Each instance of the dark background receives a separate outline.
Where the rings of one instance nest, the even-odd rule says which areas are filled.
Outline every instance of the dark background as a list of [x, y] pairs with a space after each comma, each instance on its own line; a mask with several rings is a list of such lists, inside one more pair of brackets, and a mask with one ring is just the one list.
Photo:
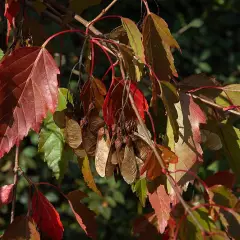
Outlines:
[[[240, 0], [157, 0], [153, 1], [149, 0], [150, 9], [165, 19], [181, 47], [182, 54], [175, 52], [175, 64], [181, 78], [197, 73], [203, 72], [214, 76], [225, 84], [240, 82]], [[79, 189], [89, 194], [89, 199], [85, 201], [89, 207], [98, 213], [97, 219], [98, 223], [99, 239], [131, 239], [132, 221], [139, 215], [143, 213], [143, 209], [138, 202], [130, 187], [121, 180], [116, 182], [112, 179], [108, 180], [95, 176], [97, 185], [105, 197], [101, 198], [86, 187], [76, 159], [69, 162], [69, 169], [61, 185], [62, 190], [66, 193], [75, 189]], [[57, 184], [50, 171], [37, 152], [38, 137], [36, 133], [31, 132], [21, 145], [20, 164], [23, 169], [32, 180]], [[59, 54], [63, 53], [63, 60], [61, 70], [61, 85], [66, 87], [72, 69], [80, 53], [82, 40], [75, 34], [69, 34], [54, 40], [48, 48], [54, 54], [57, 61], [59, 61]], [[45, 186], [41, 189], [59, 212], [65, 229], [64, 234], [64, 239], [88, 239], [75, 220], [67, 203], [55, 190]], [[130, 18], [141, 26], [145, 10], [140, 0], [119, 0], [107, 14], [119, 15]], [[31, 21], [32, 27], [36, 27], [43, 39], [64, 28], [45, 17], [40, 17], [31, 11], [27, 12], [35, 21]], [[0, 186], [13, 182], [12, 165], [15, 153], [14, 149], [0, 161]], [[17, 215], [26, 213], [28, 197], [28, 184], [22, 177], [18, 184], [17, 206], [16, 211]], [[215, 156], [214, 161], [207, 161], [212, 155], [206, 154], [206, 161], [200, 175], [204, 178], [208, 175], [220, 170], [227, 169], [228, 165], [225, 159], [219, 159]], [[94, 25], [105, 34], [120, 25], [120, 20], [106, 19]], [[0, 233], [4, 231], [9, 222], [11, 205], [0, 208]], [[110, 1], [103, 0], [103, 4], [92, 7], [81, 15], [88, 20], [93, 19]], [[96, 61], [95, 76], [102, 76], [108, 67], [108, 63], [100, 57]], [[6, 22], [2, 19], [0, 25], [1, 37], [6, 29]], [[74, 73], [70, 79], [73, 87], [78, 77]], [[39, 22], [44, 28], [39, 30]], [[66, 4], [67, 1], [60, 1]], [[2, 49], [4, 45], [2, 40]]]

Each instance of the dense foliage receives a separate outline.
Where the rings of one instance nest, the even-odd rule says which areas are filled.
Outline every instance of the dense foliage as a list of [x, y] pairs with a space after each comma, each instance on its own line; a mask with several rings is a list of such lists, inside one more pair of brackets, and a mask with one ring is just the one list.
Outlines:
[[[238, 163], [240, 150], [239, 109], [239, 46], [238, 1], [197, 1], [194, 6], [186, 1], [128, 1], [110, 1], [92, 0], [87, 2], [77, 1], [8, 0], [1, 6], [2, 20], [1, 24], [2, 50], [0, 69], [0, 136], [1, 178], [0, 199], [3, 228], [3, 239], [72, 239], [87, 236], [94, 239], [117, 239], [121, 238], [152, 239], [236, 239], [240, 238], [238, 188], [240, 168]], [[170, 24], [171, 33], [166, 22]]]

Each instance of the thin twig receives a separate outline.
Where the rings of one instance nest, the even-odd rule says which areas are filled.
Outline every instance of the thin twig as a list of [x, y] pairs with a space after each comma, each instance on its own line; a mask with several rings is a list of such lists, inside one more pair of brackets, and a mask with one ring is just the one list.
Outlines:
[[18, 180], [18, 176], [19, 160], [19, 148], [20, 147], [16, 146], [15, 159], [13, 173], [14, 171], [14, 181], [13, 185], [14, 183], [13, 192], [12, 204], [11, 215], [11, 224], [14, 220], [15, 214], [16, 201], [16, 197]]
[[192, 212], [190, 208], [184, 200], [178, 190], [170, 176], [168, 175], [168, 171], [165, 166], [164, 162], [162, 158], [159, 154], [157, 150], [150, 137], [146, 127], [139, 113], [134, 101], [132, 94], [130, 92], [129, 96], [130, 102], [133, 109], [135, 113], [142, 128], [144, 136], [146, 139], [149, 145], [153, 151], [162, 169], [166, 172], [166, 176], [168, 180], [175, 192], [179, 200], [182, 204], [186, 211], [192, 218], [193, 220], [200, 230], [204, 232], [205, 230], [196, 218]]
[[105, 14], [118, 0], [113, 0], [106, 8], [102, 10], [100, 14], [96, 17], [88, 24], [87, 28], [91, 28], [89, 27], [94, 25], [93, 24]]
[[240, 116], [240, 112], [233, 110], [230, 109], [225, 111], [224, 109], [225, 108], [219, 105], [204, 98], [200, 97], [199, 96], [188, 93], [187, 95], [191, 96], [196, 99], [197, 99], [206, 104], [215, 108], [216, 109], [226, 112], [232, 113], [232, 114]]

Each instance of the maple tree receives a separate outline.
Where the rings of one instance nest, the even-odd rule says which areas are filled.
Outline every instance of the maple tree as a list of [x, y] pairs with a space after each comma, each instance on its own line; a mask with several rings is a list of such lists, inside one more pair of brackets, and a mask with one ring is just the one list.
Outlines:
[[[77, 157], [83, 174], [83, 179], [91, 190], [102, 196], [94, 179], [95, 172], [103, 178], [120, 177], [133, 189], [143, 207], [149, 203], [154, 211], [134, 220], [133, 233], [140, 239], [155, 239], [160, 236], [164, 239], [240, 239], [239, 226], [240, 221], [239, 208], [239, 201], [233, 188], [239, 178], [240, 170], [238, 162], [240, 146], [240, 130], [234, 124], [234, 117], [240, 115], [240, 84], [223, 85], [214, 78], [201, 73], [181, 80], [174, 64], [173, 49], [181, 50], [179, 45], [172, 35], [166, 22], [159, 16], [151, 12], [147, 0], [141, 0], [146, 9], [146, 16], [139, 27], [130, 19], [119, 16], [104, 16], [117, 0], [112, 1], [96, 18], [89, 22], [79, 15], [87, 8], [102, 1], [88, 1], [79, 6], [74, 0], [70, 1], [68, 8], [52, 0], [42, 1], [6, 0], [5, 15], [8, 23], [7, 42], [12, 41], [0, 63], [0, 157], [4, 156], [14, 147], [16, 148], [13, 184], [2, 186], [0, 190], [0, 206], [12, 203], [11, 222], [1, 239], [63, 239], [64, 226], [58, 212], [41, 191], [42, 185], [47, 185], [62, 195], [83, 231], [92, 239], [98, 239], [96, 217], [97, 213], [89, 209], [81, 201], [89, 196], [78, 189], [65, 194], [60, 186], [45, 182], [34, 182], [19, 166], [19, 145], [31, 129], [39, 134], [38, 150], [60, 184], [68, 167], [68, 162], [73, 156]], [[83, 41], [78, 61], [79, 79], [75, 91], [61, 87], [61, 72], [53, 57], [47, 49], [51, 40], [60, 36], [76, 32]], [[66, 29], [51, 36], [38, 47], [33, 45], [23, 30], [27, 7], [32, 7], [41, 15], [47, 9], [54, 9], [65, 15], [70, 15], [84, 26], [84, 30], [73, 28], [71, 24], [64, 22]], [[228, 160], [231, 170], [218, 172], [203, 181], [198, 175], [198, 171], [204, 161], [203, 149], [214, 151], [222, 149]], [[29, 194], [28, 211], [25, 216], [15, 216], [16, 192], [19, 177], [25, 178], [29, 185]], [[121, 24], [106, 35], [95, 28], [95, 23], [107, 18], [117, 18]], [[94, 74], [97, 50], [109, 61], [108, 71], [99, 79]], [[189, 187], [195, 185], [202, 194], [201, 203], [193, 198], [188, 202], [182, 197]], [[163, 136], [156, 135], [155, 127], [164, 121], [156, 114], [161, 101], [165, 113], [163, 117], [167, 122]], [[147, 78], [151, 96], [147, 98], [140, 87], [143, 78]], [[111, 79], [109, 83], [104, 78], [111, 72]], [[83, 80], [82, 73], [86, 74], [87, 78]]]

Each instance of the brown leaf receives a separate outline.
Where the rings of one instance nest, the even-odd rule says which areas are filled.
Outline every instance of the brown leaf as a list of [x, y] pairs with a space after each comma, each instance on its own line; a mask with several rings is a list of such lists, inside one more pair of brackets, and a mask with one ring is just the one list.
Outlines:
[[83, 137], [82, 135], [83, 139], [83, 147], [85, 150], [88, 156], [95, 156], [96, 147], [97, 141], [97, 136], [92, 133], [88, 127], [89, 126], [87, 126], [83, 128], [83, 133], [82, 131]]
[[134, 152], [133, 146], [131, 145], [126, 145], [124, 152], [124, 155], [122, 163], [120, 163], [120, 170], [123, 177], [126, 183], [127, 182], [129, 184], [133, 183], [136, 179], [137, 175], [137, 167], [136, 158]]
[[65, 133], [65, 137], [66, 141], [71, 148], [75, 149], [79, 147], [82, 142], [82, 130], [80, 126], [77, 121], [76, 121], [72, 119], [68, 119], [67, 117], [66, 124]]
[[[106, 129], [104, 133], [104, 129], [105, 128], [101, 128], [98, 132], [98, 138], [96, 150], [95, 159], [95, 164], [96, 170], [101, 177], [105, 177], [105, 171], [108, 158], [110, 150], [110, 144], [109, 135]], [[107, 140], [104, 139], [104, 134], [106, 135]]]
[[163, 185], [159, 185], [157, 189], [153, 193], [149, 193], [149, 200], [154, 210], [158, 220], [159, 229], [160, 233], [163, 233], [164, 232], [167, 225], [168, 225], [168, 221], [170, 217], [170, 210], [171, 212], [170, 203], [170, 198], [166, 192], [165, 188]]
[[111, 146], [109, 154], [107, 159], [105, 171], [105, 176], [107, 177], [111, 177], [113, 175], [114, 171], [115, 168], [117, 164], [118, 164], [116, 151], [113, 152], [113, 147]]
[[[146, 172], [146, 176], [149, 180], [153, 180], [162, 174], [162, 168], [159, 163], [153, 151], [151, 151], [146, 160], [147, 161], [145, 161], [140, 173], [141, 175], [145, 172]], [[163, 146], [159, 145], [157, 145], [157, 149], [159, 154], [162, 158], [165, 164], [166, 169], [170, 163], [175, 164], [178, 162], [178, 157], [171, 151], [167, 148]]]
[[55, 123], [59, 128], [64, 129], [66, 126], [66, 118], [65, 111], [56, 111], [55, 113], [54, 111], [53, 118], [53, 119]]
[[39, 233], [36, 228], [35, 224], [31, 218], [27, 216], [19, 216], [14, 219], [14, 220], [8, 227], [5, 232], [2, 238], [0, 239], [5, 240], [40, 240], [40, 236]]
[[152, 69], [155, 73], [158, 78], [158, 80], [165, 81], [169, 80], [173, 76], [177, 77], [178, 75], [174, 65], [174, 60], [170, 48], [172, 47], [180, 49], [178, 44], [169, 31], [167, 23], [160, 17], [150, 12], [145, 18], [143, 24], [143, 43], [145, 51], [146, 61], [151, 65]]
[[82, 168], [82, 172], [84, 179], [84, 180], [87, 184], [90, 189], [91, 189], [100, 196], [102, 196], [101, 192], [98, 189], [94, 180], [90, 166], [88, 157], [86, 156], [83, 161]]
[[87, 235], [93, 239], [97, 239], [97, 227], [95, 217], [95, 213], [90, 210], [84, 205], [81, 203], [79, 202], [84, 198], [88, 196], [84, 193], [78, 190], [68, 193], [67, 197], [69, 201], [70, 206], [76, 218], [76, 219], [81, 227], [86, 233]]

